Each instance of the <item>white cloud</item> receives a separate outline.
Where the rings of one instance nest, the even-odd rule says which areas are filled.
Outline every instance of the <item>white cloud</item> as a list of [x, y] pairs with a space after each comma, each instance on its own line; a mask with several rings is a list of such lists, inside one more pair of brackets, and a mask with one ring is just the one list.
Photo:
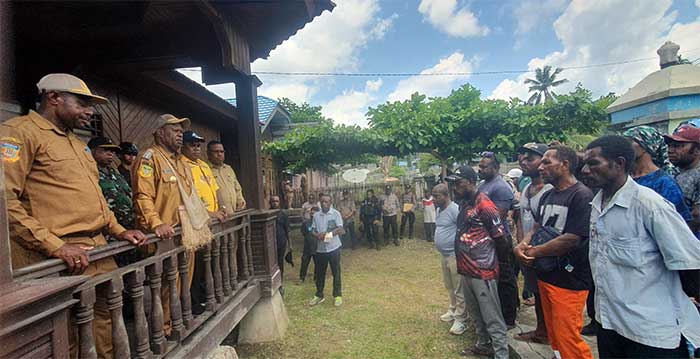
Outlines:
[[[295, 35], [272, 51], [269, 58], [255, 61], [252, 65], [253, 71], [307, 72], [355, 71], [360, 65], [360, 52], [371, 41], [382, 39], [391, 28], [398, 15], [394, 14], [386, 18], [379, 18], [380, 7], [377, 0], [337, 0], [335, 9], [331, 12], [325, 12], [308, 24]], [[258, 90], [260, 94], [276, 98], [282, 96], [288, 97], [297, 101], [307, 101], [324, 86], [332, 83], [332, 79], [311, 77], [271, 76], [260, 76], [263, 86]]]
[[[647, 58], [656, 58], [656, 51], [667, 39], [681, 45], [680, 53], [686, 57], [698, 56], [700, 45], [700, 20], [685, 24], [675, 23], [677, 12], [669, 11], [672, 0], [638, 0], [633, 2], [625, 0], [574, 0], [553, 24], [554, 30], [562, 45], [562, 50], [553, 52], [541, 58], [532, 58], [528, 64], [528, 69], [533, 70], [544, 65], [551, 65], [555, 67], [569, 67]], [[652, 60], [611, 66], [566, 70], [560, 74], [560, 78], [566, 78], [570, 82], [556, 88], [555, 92], [562, 93], [569, 91], [579, 82], [585, 87], [591, 89], [597, 96], [610, 92], [623, 93], [650, 73], [658, 69], [658, 60]], [[532, 72], [518, 76], [515, 80], [509, 79], [503, 80], [491, 94], [491, 98], [507, 99], [511, 97], [527, 98], [527, 86], [523, 82], [526, 78], [533, 77]], [[696, 50], [688, 54], [683, 51]]]
[[368, 122], [365, 115], [369, 106], [376, 101], [375, 93], [380, 89], [383, 83], [382, 79], [378, 79], [374, 81], [370, 80], [366, 82], [364, 91], [357, 91], [353, 90], [345, 91], [333, 99], [323, 106], [322, 112], [325, 117], [332, 118], [336, 124], [355, 125], [367, 128]]
[[[430, 96], [434, 96], [447, 95], [454, 88], [467, 80], [471, 76], [466, 75], [462, 76], [414, 76], [401, 80], [394, 91], [388, 95], [388, 101], [398, 101], [410, 98], [411, 94], [418, 92]], [[461, 52], [456, 52], [440, 60], [439, 63], [434, 66], [421, 71], [421, 74], [439, 73], [472, 72], [474, 67], [478, 64], [478, 58], [466, 59]]]
[[569, 1], [570, 0], [525, 0], [520, 2], [513, 8], [513, 15], [516, 20], [516, 34], [523, 34], [529, 32], [548, 20], [557, 13], [565, 9]]
[[457, 0], [422, 0], [417, 10], [423, 15], [425, 20], [441, 31], [455, 37], [460, 37], [485, 36], [490, 32], [489, 28], [480, 24], [478, 19], [474, 13], [470, 11], [466, 4], [459, 8]]

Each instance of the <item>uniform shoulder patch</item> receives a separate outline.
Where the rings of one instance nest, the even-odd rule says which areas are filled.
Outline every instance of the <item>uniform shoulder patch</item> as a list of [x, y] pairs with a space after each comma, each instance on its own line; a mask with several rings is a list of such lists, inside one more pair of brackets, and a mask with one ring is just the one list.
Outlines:
[[151, 160], [153, 156], [153, 151], [152, 149], [148, 149], [143, 155], [142, 158], [146, 160]]
[[3, 162], [10, 163], [15, 162], [19, 160], [19, 156], [21, 149], [21, 145], [17, 143], [7, 142], [3, 141], [0, 145], [0, 148]]
[[141, 177], [148, 178], [153, 176], [154, 168], [149, 164], [143, 163], [139, 168], [139, 174]]

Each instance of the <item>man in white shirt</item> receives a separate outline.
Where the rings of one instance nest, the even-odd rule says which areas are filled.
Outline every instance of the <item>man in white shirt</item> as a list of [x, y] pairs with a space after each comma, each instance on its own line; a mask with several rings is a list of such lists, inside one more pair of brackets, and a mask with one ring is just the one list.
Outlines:
[[330, 265], [333, 277], [333, 297], [335, 298], [334, 305], [337, 307], [342, 305], [340, 256], [342, 244], [339, 236], [345, 234], [343, 227], [343, 220], [341, 214], [336, 209], [331, 208], [332, 200], [331, 196], [324, 193], [321, 197], [321, 210], [313, 215], [312, 232], [318, 241], [315, 257], [315, 270], [316, 294], [309, 303], [310, 306], [314, 306], [325, 301], [324, 294], [325, 281], [327, 268]]
[[700, 244], [673, 205], [654, 191], [636, 183], [629, 175], [635, 152], [627, 139], [621, 136], [604, 136], [590, 143], [587, 148], [581, 173], [594, 187], [601, 188], [592, 201], [589, 260], [596, 289], [595, 303], [596, 319], [601, 326], [597, 333], [598, 350], [601, 358], [688, 358], [687, 341], [697, 347], [700, 343], [700, 315], [683, 288], [679, 271], [700, 270]]

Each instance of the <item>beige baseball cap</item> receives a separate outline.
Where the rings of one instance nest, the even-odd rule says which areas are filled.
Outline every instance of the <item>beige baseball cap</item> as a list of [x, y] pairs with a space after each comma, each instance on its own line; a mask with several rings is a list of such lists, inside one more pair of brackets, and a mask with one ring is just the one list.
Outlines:
[[53, 74], [49, 74], [40, 79], [37, 85], [38, 90], [40, 94], [44, 92], [53, 91], [62, 92], [66, 92], [82, 96], [89, 97], [96, 103], [103, 104], [110, 102], [107, 98], [93, 94], [84, 81], [77, 77], [69, 74], [61, 73], [55, 73]]
[[159, 116], [156, 120], [156, 124], [155, 129], [158, 129], [166, 125], [173, 124], [182, 124], [184, 128], [189, 128], [192, 122], [187, 118], [179, 118], [171, 114], [164, 114]]

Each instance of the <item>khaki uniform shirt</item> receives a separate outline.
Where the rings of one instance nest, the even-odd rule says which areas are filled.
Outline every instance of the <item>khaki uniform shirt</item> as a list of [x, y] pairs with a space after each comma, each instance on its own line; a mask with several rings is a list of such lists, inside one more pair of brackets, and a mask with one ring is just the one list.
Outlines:
[[243, 195], [241, 186], [232, 167], [226, 164], [219, 166], [209, 163], [210, 167], [220, 189], [219, 193], [222, 197], [218, 199], [220, 204], [226, 207], [226, 211], [227, 215], [231, 215], [239, 208], [243, 208], [247, 205]]
[[5, 181], [10, 233], [13, 243], [13, 263], [27, 264], [44, 259], [42, 254], [50, 255], [76, 236], [86, 237], [95, 243], [80, 243], [87, 245], [103, 245], [107, 242], [99, 233], [103, 231], [116, 235], [126, 230], [117, 221], [104, 198], [100, 186], [97, 166], [88, 147], [72, 132], [65, 132], [34, 111], [30, 111], [28, 115], [14, 118], [0, 124], [0, 144], [5, 171]]
[[161, 224], [176, 226], [179, 222], [178, 209], [181, 204], [181, 198], [178, 186], [178, 181], [182, 182], [186, 191], [191, 194], [192, 186], [189, 173], [190, 169], [183, 160], [184, 156], [180, 154], [175, 154], [158, 145], [154, 145], [139, 156], [132, 173], [132, 186], [134, 194], [134, 205], [139, 227], [147, 231], [152, 231]]
[[393, 216], [397, 215], [400, 205], [399, 201], [397, 196], [393, 192], [388, 195], [381, 195], [380, 199], [382, 207], [383, 216]]
[[354, 201], [352, 197], [347, 200], [341, 199], [338, 203], [338, 207], [337, 209], [341, 214], [344, 221], [349, 222], [353, 221], [354, 214], [353, 213], [353, 217], [347, 218], [350, 214], [355, 212], [356, 210], [356, 206]]

